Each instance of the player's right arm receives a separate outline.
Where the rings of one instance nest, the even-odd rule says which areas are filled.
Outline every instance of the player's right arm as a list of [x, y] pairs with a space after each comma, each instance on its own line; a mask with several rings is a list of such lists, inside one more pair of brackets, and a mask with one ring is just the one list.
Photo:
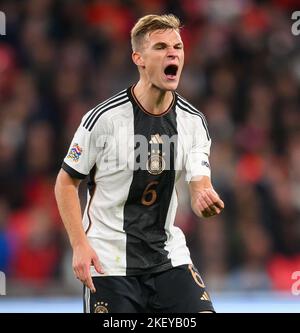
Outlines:
[[60, 214], [63, 222], [68, 234], [73, 251], [73, 270], [76, 277], [81, 281], [93, 292], [95, 292], [95, 287], [92, 280], [90, 272], [90, 266], [93, 265], [99, 274], [103, 274], [104, 273], [96, 253], [89, 244], [81, 221], [81, 208], [78, 193], [78, 188], [80, 183], [80, 179], [72, 178], [65, 170], [61, 169], [57, 177], [55, 188], [55, 195]]
[[98, 114], [92, 110], [83, 117], [80, 125], [75, 133], [66, 156], [56, 180], [55, 191], [56, 198], [60, 214], [68, 234], [73, 251], [73, 268], [75, 276], [85, 284], [91, 291], [95, 291], [90, 272], [90, 266], [93, 265], [98, 273], [103, 273], [100, 263], [95, 251], [90, 245], [83, 226], [80, 202], [78, 194], [78, 188], [81, 180], [85, 178], [96, 164], [97, 158], [101, 148], [101, 139], [105, 132], [107, 125], [101, 117], [102, 121], [94, 124], [92, 121]]

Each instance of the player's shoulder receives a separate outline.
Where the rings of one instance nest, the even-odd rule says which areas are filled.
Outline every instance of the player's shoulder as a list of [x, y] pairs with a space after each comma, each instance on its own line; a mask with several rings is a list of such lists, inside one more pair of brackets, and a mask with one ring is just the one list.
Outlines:
[[177, 106], [182, 113], [187, 116], [197, 116], [201, 118], [205, 119], [205, 117], [203, 113], [196, 107], [186, 99], [178, 93], [176, 91], [177, 99]]
[[124, 89], [111, 97], [105, 100], [98, 104], [90, 110], [85, 114], [82, 120], [82, 126], [88, 130], [88, 131], [92, 131], [94, 127], [98, 125], [100, 118], [102, 122], [107, 122], [111, 117], [112, 111], [117, 109], [118, 111], [121, 110], [126, 103], [130, 102], [128, 95], [128, 89]]
[[189, 126], [193, 127], [198, 129], [199, 124], [200, 125], [206, 133], [207, 139], [210, 140], [210, 134], [209, 136], [208, 126], [205, 115], [201, 112], [193, 105], [189, 102], [183, 97], [176, 92], [177, 102], [176, 101], [177, 109], [177, 113], [180, 112], [182, 116], [186, 121], [186, 125]]

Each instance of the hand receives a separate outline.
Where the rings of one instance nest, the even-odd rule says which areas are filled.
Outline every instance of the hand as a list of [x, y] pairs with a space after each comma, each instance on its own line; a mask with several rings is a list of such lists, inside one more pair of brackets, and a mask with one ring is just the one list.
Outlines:
[[76, 277], [78, 279], [83, 283], [90, 289], [92, 293], [96, 293], [96, 289], [93, 283], [90, 272], [90, 266], [94, 266], [97, 272], [104, 275], [103, 267], [102, 269], [100, 262], [96, 253], [90, 245], [86, 241], [86, 243], [78, 245], [73, 248], [73, 270]]
[[215, 192], [213, 188], [203, 188], [205, 189], [195, 191], [193, 194], [192, 199], [192, 207], [195, 214], [200, 217], [209, 217], [217, 215], [224, 209], [224, 202], [220, 199], [219, 195]]

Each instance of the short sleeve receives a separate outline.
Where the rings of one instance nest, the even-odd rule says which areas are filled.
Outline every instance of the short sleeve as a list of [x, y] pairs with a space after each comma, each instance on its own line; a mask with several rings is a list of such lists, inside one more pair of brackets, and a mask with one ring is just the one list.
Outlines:
[[84, 126], [85, 119], [90, 115], [88, 113], [83, 119], [74, 136], [70, 145], [68, 152], [63, 161], [62, 168], [74, 178], [83, 179], [88, 175], [90, 171], [96, 163], [97, 157], [101, 150], [100, 138], [105, 136], [105, 133], [101, 133], [101, 127], [97, 126], [90, 130]]
[[198, 176], [211, 176], [211, 172], [209, 160], [211, 141], [208, 130], [206, 121], [203, 114], [196, 116], [193, 137], [193, 141], [192, 146], [188, 152], [187, 152], [185, 169], [186, 167], [186, 181], [190, 182], [192, 178]]

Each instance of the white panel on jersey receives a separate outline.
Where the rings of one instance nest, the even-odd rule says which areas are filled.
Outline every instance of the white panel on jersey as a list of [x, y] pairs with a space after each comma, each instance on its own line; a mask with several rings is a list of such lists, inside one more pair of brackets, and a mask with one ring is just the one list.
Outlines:
[[[115, 109], [109, 111], [102, 121], [105, 121], [110, 128], [110, 132], [111, 136], [106, 143], [103, 153], [97, 159], [97, 170], [95, 175], [96, 189], [89, 208], [89, 214], [91, 221], [91, 226], [87, 234], [90, 242], [97, 254], [106, 274], [111, 275], [126, 275], [126, 235], [123, 228], [124, 218], [124, 208], [132, 181], [133, 174], [133, 170], [129, 169], [127, 165], [128, 156], [135, 156], [129, 153], [134, 150], [134, 142], [133, 115], [132, 108], [130, 103], [126, 103]], [[119, 160], [120, 151], [124, 151], [128, 152]], [[100, 275], [92, 268], [91, 272], [94, 277]], [[87, 214], [84, 214], [84, 221], [88, 218]]]

